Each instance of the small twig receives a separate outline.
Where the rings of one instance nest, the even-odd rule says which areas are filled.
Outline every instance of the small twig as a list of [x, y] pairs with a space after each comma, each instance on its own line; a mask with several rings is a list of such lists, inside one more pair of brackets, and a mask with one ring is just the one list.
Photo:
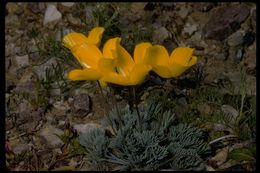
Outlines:
[[223, 136], [219, 138], [212, 140], [214, 141], [209, 142], [209, 145], [211, 145], [224, 139], [231, 138], [237, 138], [237, 136], [233, 135], [225, 135], [227, 136]]

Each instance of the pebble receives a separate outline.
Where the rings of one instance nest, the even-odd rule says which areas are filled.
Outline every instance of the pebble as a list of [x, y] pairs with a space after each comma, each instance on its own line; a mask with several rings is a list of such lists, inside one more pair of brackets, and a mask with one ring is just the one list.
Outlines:
[[63, 144], [62, 140], [57, 136], [61, 136], [63, 133], [63, 131], [54, 127], [54, 126], [48, 124], [39, 132], [41, 133], [39, 133], [42, 138], [46, 143], [46, 145], [51, 146], [49, 147], [54, 147], [61, 146]]
[[222, 111], [229, 121], [230, 124], [234, 124], [236, 119], [237, 118], [239, 114], [237, 110], [230, 105], [224, 104], [226, 105], [222, 105], [221, 109]]
[[240, 5], [236, 5], [228, 7], [219, 7], [212, 15], [208, 20], [203, 29], [204, 37], [208, 39], [218, 40], [222, 40], [226, 39], [229, 35], [236, 31], [240, 28], [240, 24], [247, 18], [250, 12], [249, 8], [245, 5], [244, 4]]
[[15, 62], [18, 68], [24, 67], [29, 65], [29, 56], [27, 55], [23, 55], [25, 56], [15, 56]]
[[227, 42], [229, 46], [237, 46], [242, 44], [243, 43], [243, 39], [245, 34], [245, 31], [241, 30], [238, 31], [234, 33], [228, 37]]
[[95, 129], [100, 128], [100, 125], [95, 123], [89, 123], [85, 124], [76, 124], [72, 127], [77, 130], [78, 133], [79, 131], [79, 135], [81, 132], [81, 134], [85, 134], [90, 132], [91, 130]]
[[57, 9], [55, 5], [48, 5], [48, 6], [45, 12], [44, 17], [43, 24], [44, 26], [48, 23], [61, 20], [62, 16], [62, 15]]
[[26, 151], [29, 151], [31, 149], [31, 145], [27, 144], [19, 144], [13, 147], [13, 152], [17, 155], [21, 154]]
[[70, 7], [68, 8], [72, 7], [75, 3], [71, 2], [65, 2], [63, 3], [60, 4], [66, 7]]

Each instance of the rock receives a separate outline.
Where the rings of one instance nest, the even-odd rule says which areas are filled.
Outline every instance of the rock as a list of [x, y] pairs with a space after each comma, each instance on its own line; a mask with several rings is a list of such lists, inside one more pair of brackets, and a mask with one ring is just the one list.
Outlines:
[[62, 16], [62, 15], [57, 9], [55, 5], [48, 5], [48, 6], [45, 12], [44, 17], [43, 24], [44, 26], [48, 23], [61, 20]]
[[11, 2], [7, 3], [6, 8], [8, 10], [8, 14], [14, 14], [21, 15], [19, 14], [23, 13], [23, 8], [16, 3], [9, 3]]
[[15, 56], [14, 60], [15, 58], [15, 62], [18, 68], [25, 67], [29, 65], [29, 56], [27, 55], [23, 55], [25, 56]]
[[86, 14], [86, 24], [93, 24], [95, 20], [93, 13], [94, 9], [92, 8], [94, 7], [88, 6], [85, 8]]
[[179, 16], [183, 19], [185, 19], [187, 16], [189, 12], [189, 9], [185, 7], [183, 8], [181, 8], [178, 13]]
[[196, 31], [197, 31], [197, 24], [194, 24], [186, 23], [183, 30], [184, 33], [188, 33], [189, 37], [190, 36]]
[[244, 4], [240, 4], [242, 5], [235, 5], [227, 7], [221, 7], [213, 13], [206, 24], [203, 29], [204, 37], [208, 39], [219, 40], [223, 40], [229, 36], [232, 33], [236, 31], [240, 28], [240, 24], [247, 18], [250, 12], [249, 7]]
[[72, 14], [68, 14], [67, 18], [69, 23], [72, 25], [78, 26], [82, 26], [84, 24], [82, 24], [80, 19], [78, 18], [73, 17]]
[[62, 5], [69, 8], [73, 6], [75, 3], [71, 2], [65, 2], [60, 4]]
[[226, 147], [220, 150], [215, 156], [210, 159], [211, 161], [215, 162], [217, 166], [219, 166], [224, 163], [225, 163], [228, 158], [229, 147], [230, 146]]
[[200, 3], [195, 3], [194, 2], [193, 7], [199, 11], [203, 12], [207, 12], [213, 8], [214, 7], [214, 3], [210, 2], [205, 3], [207, 2], [198, 2]]
[[53, 147], [57, 147], [62, 145], [63, 144], [62, 140], [57, 136], [61, 136], [63, 133], [63, 131], [54, 127], [51, 125], [47, 124], [40, 132], [39, 134], [46, 143], [47, 146]]
[[52, 69], [53, 67], [51, 66], [55, 65], [53, 66], [57, 65], [57, 61], [53, 58], [50, 58], [48, 61], [43, 64], [42, 64], [38, 66], [34, 66], [33, 69], [38, 77], [39, 79], [43, 79], [46, 80], [46, 70], [48, 69]]
[[53, 103], [54, 108], [59, 109], [57, 110], [65, 111], [70, 109], [70, 108], [69, 104], [65, 101], [55, 101], [57, 102]]
[[92, 130], [95, 129], [100, 128], [100, 125], [98, 124], [92, 123], [89, 123], [85, 124], [77, 124], [72, 127], [77, 130], [78, 133], [79, 131], [79, 135], [81, 133], [83, 134], [84, 132], [84, 134], [88, 133]]
[[200, 113], [200, 114], [204, 115], [208, 115], [212, 112], [211, 108], [208, 104], [204, 103], [200, 104], [197, 106], [197, 108]]
[[26, 151], [29, 151], [31, 149], [31, 145], [27, 144], [19, 144], [13, 147], [13, 152], [17, 155], [21, 154]]
[[155, 41], [158, 43], [162, 43], [163, 41], [169, 37], [169, 31], [164, 27], [160, 27], [157, 29], [155, 29], [153, 39]]
[[28, 7], [29, 10], [33, 13], [38, 14], [36, 13], [40, 13], [43, 11], [39, 8], [39, 4], [37, 3], [28, 3], [27, 7]]
[[12, 28], [18, 28], [20, 25], [20, 21], [22, 20], [19, 20], [17, 15], [12, 15], [14, 14], [10, 15], [9, 15], [5, 17], [5, 29]]
[[241, 30], [240, 30], [236, 32], [231, 35], [227, 38], [227, 42], [229, 46], [237, 46], [242, 44], [243, 43], [243, 39], [245, 35], [245, 31]]
[[247, 32], [243, 37], [243, 46], [246, 46], [247, 47], [251, 45], [251, 43], [252, 45], [255, 40], [255, 33], [251, 32]]
[[73, 112], [80, 116], [81, 117], [83, 117], [90, 113], [92, 110], [92, 102], [91, 98], [88, 94], [84, 93], [80, 94], [78, 94], [73, 97], [73, 102], [72, 106], [73, 108]]
[[234, 124], [236, 119], [237, 118], [239, 114], [237, 110], [235, 109], [230, 105], [224, 104], [226, 105], [222, 105], [221, 109], [225, 116], [229, 121], [230, 124]]

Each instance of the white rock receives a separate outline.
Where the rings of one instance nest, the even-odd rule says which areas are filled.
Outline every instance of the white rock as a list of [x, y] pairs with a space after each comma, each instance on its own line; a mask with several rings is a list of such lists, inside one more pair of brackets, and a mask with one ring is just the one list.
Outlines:
[[18, 144], [17, 146], [13, 147], [13, 152], [17, 155], [21, 154], [22, 152], [29, 151], [31, 149], [31, 145], [29, 144]]
[[196, 30], [197, 32], [197, 25], [195, 24], [186, 23], [186, 25], [184, 27], [183, 32], [185, 33], [189, 33], [187, 34], [192, 35]]
[[19, 68], [24, 67], [29, 65], [29, 56], [27, 55], [23, 55], [25, 56], [15, 56], [15, 61], [18, 67]]
[[76, 129], [79, 133], [89, 133], [91, 130], [99, 128], [100, 125], [98, 124], [93, 123], [90, 123], [86, 124], [77, 124], [73, 126], [75, 130]]
[[43, 25], [47, 25], [46, 24], [54, 21], [58, 21], [62, 18], [62, 14], [58, 11], [55, 5], [48, 5], [48, 6], [45, 12], [44, 18]]
[[64, 5], [63, 6], [67, 7], [71, 7], [76, 3], [69, 2], [65, 2], [60, 4]]
[[40, 135], [46, 142], [48, 146], [54, 147], [62, 145], [63, 144], [62, 140], [57, 136], [61, 136], [63, 133], [63, 131], [54, 127], [51, 125], [46, 125], [45, 128], [44, 128], [40, 131]]
[[154, 38], [154, 40], [160, 43], [162, 42], [169, 37], [169, 32], [165, 27], [161, 27], [157, 29], [155, 29]]

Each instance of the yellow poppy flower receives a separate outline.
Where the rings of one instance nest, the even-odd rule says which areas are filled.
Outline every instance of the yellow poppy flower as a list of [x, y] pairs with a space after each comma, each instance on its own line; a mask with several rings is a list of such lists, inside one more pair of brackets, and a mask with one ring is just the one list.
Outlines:
[[131, 56], [120, 44], [121, 38], [116, 37], [116, 38], [111, 39], [108, 41], [109, 43], [106, 48], [105, 45], [103, 51], [104, 57], [109, 57], [114, 60], [115, 60], [116, 68], [117, 71], [110, 71], [105, 74], [101, 79], [106, 82], [126, 86], [131, 85], [135, 85], [139, 84], [144, 80], [147, 73], [151, 70], [151, 66], [140, 61], [146, 53], [147, 48], [152, 45], [147, 43], [143, 43], [139, 44], [135, 47], [134, 54], [134, 60]]
[[169, 56], [168, 52], [165, 47], [158, 45], [153, 45], [155, 46], [151, 46], [147, 49], [147, 53], [145, 57], [143, 57], [142, 61], [151, 65], [154, 71], [160, 76], [164, 78], [167, 78], [176, 77], [180, 75], [189, 68], [197, 62], [197, 57], [192, 55], [194, 50], [193, 48], [183, 47], [181, 47], [174, 49], [170, 56]]
[[[79, 62], [83, 67], [83, 69], [76, 69], [69, 72], [68, 77], [71, 80], [99, 80], [100, 84], [104, 87], [106, 84], [100, 79], [104, 73], [108, 71], [112, 71], [114, 66], [114, 61], [109, 60], [109, 61], [104, 58], [103, 55], [97, 46], [100, 44], [100, 41], [105, 28], [100, 27], [97, 27], [90, 31], [90, 32], [88, 37], [87, 37], [80, 33], [75, 33], [75, 32], [67, 34], [63, 39], [63, 45], [71, 50], [72, 54], [76, 57]], [[104, 45], [104, 47], [108, 47], [109, 42]]]

